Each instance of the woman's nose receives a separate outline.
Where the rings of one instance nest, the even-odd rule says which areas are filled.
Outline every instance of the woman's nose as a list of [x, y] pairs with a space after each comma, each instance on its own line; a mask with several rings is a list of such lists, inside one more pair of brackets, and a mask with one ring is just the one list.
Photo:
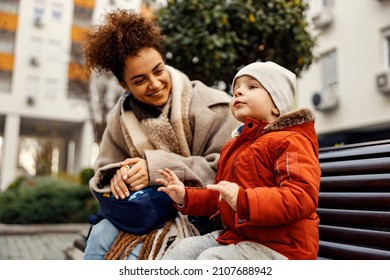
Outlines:
[[160, 86], [160, 82], [158, 78], [154, 77], [151, 77], [149, 81], [149, 88], [154, 89], [159, 87]]

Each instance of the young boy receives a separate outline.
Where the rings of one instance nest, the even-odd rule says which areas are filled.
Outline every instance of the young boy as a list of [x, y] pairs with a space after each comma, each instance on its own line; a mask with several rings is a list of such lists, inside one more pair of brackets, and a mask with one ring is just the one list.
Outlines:
[[307, 108], [291, 112], [295, 91], [296, 78], [292, 72], [272, 62], [255, 62], [241, 69], [233, 79], [233, 98], [230, 105], [233, 116], [245, 124], [237, 130], [237, 136], [226, 143], [221, 151], [215, 183], [204, 188], [186, 187], [171, 170], [167, 169], [159, 171], [164, 178], [156, 181], [164, 186], [158, 189], [168, 194], [176, 204], [177, 209], [184, 214], [203, 216], [208, 215], [220, 215], [225, 229], [200, 236], [185, 238], [165, 255], [165, 259], [316, 259], [319, 241], [318, 232], [319, 219], [316, 213], [317, 208], [321, 173], [318, 158], [318, 143], [314, 123], [314, 116]]

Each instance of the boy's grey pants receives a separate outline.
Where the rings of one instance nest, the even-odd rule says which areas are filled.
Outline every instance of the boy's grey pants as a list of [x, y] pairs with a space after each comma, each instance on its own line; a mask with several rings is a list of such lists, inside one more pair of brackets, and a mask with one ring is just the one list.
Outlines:
[[245, 241], [236, 244], [226, 245], [222, 245], [216, 242], [216, 238], [220, 235], [222, 231], [216, 231], [200, 236], [194, 236], [183, 239], [175, 246], [167, 251], [163, 258], [166, 260], [260, 260], [258, 259], [267, 260], [287, 260], [286, 257], [271, 249], [255, 242]]

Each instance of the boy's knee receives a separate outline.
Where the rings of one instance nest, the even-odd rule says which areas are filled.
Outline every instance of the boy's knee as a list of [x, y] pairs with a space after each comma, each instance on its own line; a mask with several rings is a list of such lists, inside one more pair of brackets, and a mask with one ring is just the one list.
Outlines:
[[197, 260], [214, 260], [219, 259], [217, 254], [215, 248], [210, 248], [204, 251], [198, 256]]

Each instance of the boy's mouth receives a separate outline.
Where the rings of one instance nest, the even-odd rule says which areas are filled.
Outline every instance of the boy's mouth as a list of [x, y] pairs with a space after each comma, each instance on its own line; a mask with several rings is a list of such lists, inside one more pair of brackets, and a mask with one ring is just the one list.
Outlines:
[[244, 102], [237, 100], [235, 102], [234, 100], [233, 106], [236, 107], [237, 105], [244, 104]]

